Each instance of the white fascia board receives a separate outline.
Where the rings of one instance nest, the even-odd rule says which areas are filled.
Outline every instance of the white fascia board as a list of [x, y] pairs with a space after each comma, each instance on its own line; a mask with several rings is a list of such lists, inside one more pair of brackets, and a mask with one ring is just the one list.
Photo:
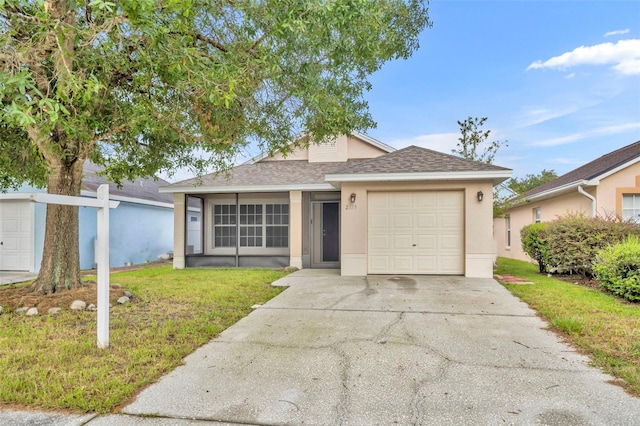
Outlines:
[[578, 186], [582, 185], [585, 186], [593, 186], [589, 181], [583, 180], [579, 180], [542, 192], [525, 198], [524, 201], [531, 201], [542, 200], [556, 196], [558, 196], [568, 192], [577, 191]]
[[614, 174], [635, 164], [640, 162], [640, 157], [637, 157], [622, 164], [589, 180], [585, 185], [598, 185], [602, 179], [604, 179]]
[[[110, 194], [109, 197], [110, 200], [115, 200], [130, 203], [160, 207], [173, 209], [174, 205], [171, 203], [167, 203], [150, 200], [139, 198], [121, 196]], [[86, 197], [97, 198], [97, 193], [93, 191], [82, 190], [80, 195]]]
[[[88, 207], [102, 207], [102, 203], [97, 198], [96, 194], [92, 197], [82, 197], [67, 196], [40, 192], [38, 193], [20, 193], [0, 194], [0, 200], [22, 200], [50, 204], [57, 204]], [[110, 203], [109, 204], [110, 208], [116, 208], [120, 203], [109, 196]]]
[[423, 181], [427, 180], [434, 181], [459, 180], [493, 180], [495, 185], [511, 177], [513, 171], [509, 170], [507, 171], [484, 171], [462, 172], [443, 172], [411, 173], [388, 173], [366, 174], [327, 174], [324, 179], [329, 182], [368, 182], [401, 181]]
[[215, 187], [209, 186], [168, 187], [160, 188], [160, 193], [184, 193], [195, 194], [218, 193], [240, 193], [263, 192], [271, 192], [306, 191], [319, 191], [336, 190], [331, 184], [306, 184], [304, 185], [266, 185], [244, 186], [219, 186]]
[[396, 148], [392, 147], [369, 136], [365, 134], [358, 132], [354, 131], [353, 133], [352, 131], [352, 136], [354, 136], [366, 142], [387, 152], [388, 153], [395, 151], [396, 151]]

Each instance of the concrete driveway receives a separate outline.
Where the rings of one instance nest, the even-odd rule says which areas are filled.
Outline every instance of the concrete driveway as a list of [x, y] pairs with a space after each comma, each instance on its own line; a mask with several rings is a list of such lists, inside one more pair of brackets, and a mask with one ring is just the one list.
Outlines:
[[[512, 424], [589, 425], [640, 424], [640, 400], [627, 395], [619, 387], [606, 383], [613, 378], [587, 366], [588, 360], [560, 341], [532, 311], [492, 279], [472, 279], [459, 277], [399, 276], [339, 277], [335, 271], [300, 270], [279, 282], [291, 287], [185, 359], [186, 363], [139, 394], [122, 412], [130, 415], [161, 416], [148, 423], [180, 418], [247, 424], [347, 424], [358, 425], [385, 424]], [[94, 419], [90, 424], [111, 424], [129, 417], [117, 415]]]

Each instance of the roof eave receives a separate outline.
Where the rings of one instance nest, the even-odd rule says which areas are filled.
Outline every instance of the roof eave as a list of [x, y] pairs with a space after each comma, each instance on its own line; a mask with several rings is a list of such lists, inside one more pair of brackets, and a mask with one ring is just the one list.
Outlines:
[[195, 194], [218, 193], [239, 193], [262, 192], [285, 192], [298, 190], [305, 191], [324, 191], [336, 189], [331, 184], [323, 183], [322, 184], [278, 185], [222, 186], [205, 186], [207, 185], [197, 186], [165, 187], [160, 189], [160, 193], [186, 193]]
[[436, 172], [414, 173], [382, 173], [360, 174], [327, 174], [325, 180], [332, 183], [353, 182], [370, 182], [391, 181], [395, 182], [404, 181], [440, 181], [463, 180], [490, 180], [496, 185], [510, 178], [512, 174], [512, 170], [506, 170], [502, 171], [484, 171], [462, 172]]
[[597, 186], [600, 182], [597, 180], [585, 180], [584, 179], [576, 181], [532, 195], [523, 198], [523, 202], [540, 201], [558, 196], [575, 191], [577, 191], [578, 186]]

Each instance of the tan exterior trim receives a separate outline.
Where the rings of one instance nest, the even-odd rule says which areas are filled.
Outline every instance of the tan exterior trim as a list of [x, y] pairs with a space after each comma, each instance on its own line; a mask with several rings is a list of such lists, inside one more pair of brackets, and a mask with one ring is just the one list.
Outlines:
[[302, 269], [302, 191], [290, 191], [289, 196], [289, 212], [290, 217], [289, 222], [289, 234], [290, 266]]
[[186, 197], [184, 193], [174, 193], [174, 252], [173, 265], [174, 269], [185, 269], [185, 201]]

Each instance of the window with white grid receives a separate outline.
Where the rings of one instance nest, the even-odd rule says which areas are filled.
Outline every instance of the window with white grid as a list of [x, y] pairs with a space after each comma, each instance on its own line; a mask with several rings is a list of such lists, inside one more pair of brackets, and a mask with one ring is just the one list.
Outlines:
[[237, 215], [236, 205], [228, 204], [226, 205], [218, 204], [214, 206], [214, 226], [213, 233], [214, 247], [235, 247], [237, 231], [236, 229]]
[[276, 247], [281, 248], [288, 247], [289, 219], [289, 206], [286, 204], [265, 204], [266, 221], [266, 247]]
[[640, 194], [623, 194], [622, 199], [622, 216], [623, 220], [633, 221], [640, 224]]

